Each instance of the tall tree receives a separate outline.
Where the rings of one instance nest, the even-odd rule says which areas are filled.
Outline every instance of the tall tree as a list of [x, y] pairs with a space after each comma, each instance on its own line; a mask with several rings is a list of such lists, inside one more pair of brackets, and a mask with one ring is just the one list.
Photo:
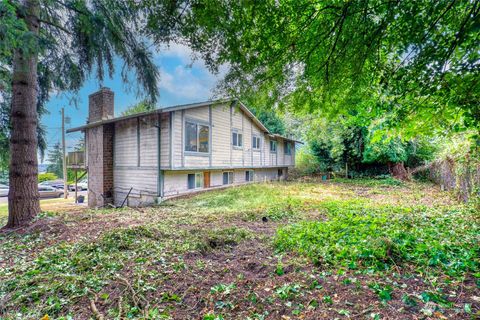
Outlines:
[[56, 143], [53, 147], [48, 153], [48, 157], [47, 159], [49, 163], [47, 167], [47, 172], [53, 173], [58, 177], [62, 177], [63, 179], [63, 151], [60, 145], [60, 143]]
[[51, 91], [77, 91], [89, 74], [94, 71], [97, 78], [102, 81], [106, 70], [111, 77], [114, 70], [114, 57], [124, 60], [122, 75], [124, 81], [129, 81], [129, 71], [134, 69], [136, 76], [136, 83], [147, 92], [152, 101], [156, 101], [157, 93], [158, 71], [141, 33], [143, 13], [135, 1], [75, 0], [1, 0], [0, 5], [1, 26], [7, 29], [0, 28], [0, 59], [1, 79], [10, 78], [11, 82], [10, 127], [10, 172], [9, 215], [7, 227], [16, 227], [24, 225], [31, 221], [40, 211], [37, 184], [37, 134], [39, 130], [37, 109], [47, 101]]
[[390, 127], [400, 126], [406, 134], [414, 135], [417, 131], [449, 130], [480, 129], [480, 67], [478, 49], [480, 30], [480, 1], [430, 0], [408, 0], [400, 1], [382, 0], [348, 1], [273, 0], [261, 1], [214, 0], [210, 1], [184, 1], [184, 7], [169, 19], [163, 19], [152, 12], [148, 26], [162, 38], [165, 33], [165, 25], [176, 25], [173, 35], [182, 36], [205, 60], [213, 71], [227, 63], [230, 67], [222, 87], [237, 96], [250, 95], [308, 113], [321, 109], [331, 111], [334, 115], [345, 113], [354, 108], [385, 115], [386, 121]]

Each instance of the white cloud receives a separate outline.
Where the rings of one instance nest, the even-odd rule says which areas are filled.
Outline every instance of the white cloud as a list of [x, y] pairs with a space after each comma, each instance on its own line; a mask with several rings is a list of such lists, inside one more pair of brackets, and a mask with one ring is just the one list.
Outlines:
[[163, 91], [175, 97], [177, 101], [188, 102], [207, 100], [213, 96], [212, 88], [213, 90], [219, 78], [216, 76], [210, 73], [204, 68], [196, 68], [195, 73], [192, 68], [188, 68], [184, 66], [178, 65], [171, 74], [164, 69], [161, 69], [160, 92], [161, 97]]
[[213, 92], [219, 80], [223, 78], [228, 69], [225, 65], [221, 67], [218, 74], [212, 74], [207, 68], [205, 62], [201, 59], [195, 56], [194, 52], [186, 45], [173, 43], [168, 46], [162, 46], [156, 56], [157, 61], [161, 64], [160, 69], [160, 81], [159, 88], [161, 101], [167, 105], [185, 103], [208, 100], [217, 97]]
[[188, 46], [181, 44], [176, 43], [172, 43], [169, 45], [163, 45], [161, 46], [159, 51], [156, 56], [161, 58], [164, 57], [175, 57], [179, 58], [182, 62], [183, 63], [191, 63], [194, 58], [194, 56], [193, 52]]

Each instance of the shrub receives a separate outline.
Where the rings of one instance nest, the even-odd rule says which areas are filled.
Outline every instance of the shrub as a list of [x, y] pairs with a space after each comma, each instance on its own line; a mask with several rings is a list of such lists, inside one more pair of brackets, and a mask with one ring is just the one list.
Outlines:
[[46, 172], [48, 173], [43, 173], [38, 175], [38, 179], [39, 183], [46, 181], [54, 180], [58, 179], [57, 175], [53, 174], [55, 173]]
[[420, 271], [423, 268], [442, 269], [449, 274], [458, 275], [467, 272], [478, 272], [480, 268], [477, 258], [480, 253], [477, 243], [480, 226], [474, 222], [474, 213], [468, 209], [438, 212], [434, 209], [423, 207], [406, 208], [387, 206], [373, 207], [357, 201], [334, 201], [325, 204], [323, 208], [327, 215], [327, 221], [307, 221], [287, 226], [278, 230], [275, 242], [277, 249], [281, 251], [288, 250], [296, 251], [309, 257], [318, 264], [356, 268], [372, 268], [376, 270], [388, 269], [392, 265], [412, 264]]
[[296, 163], [294, 175], [295, 174], [299, 176], [310, 175], [321, 172], [322, 170], [322, 166], [320, 162], [316, 156], [307, 148], [302, 148], [296, 152], [296, 157], [295, 161]]

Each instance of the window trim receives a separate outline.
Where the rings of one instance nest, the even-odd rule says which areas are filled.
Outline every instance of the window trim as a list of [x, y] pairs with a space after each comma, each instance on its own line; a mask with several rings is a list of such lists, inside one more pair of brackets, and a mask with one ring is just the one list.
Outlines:
[[[212, 127], [208, 122], [196, 119], [190, 118], [185, 118], [184, 122], [184, 126], [183, 149], [184, 155], [207, 156], [211, 155], [211, 127]], [[199, 149], [200, 143], [200, 134], [199, 130], [200, 126], [203, 126], [208, 127], [208, 150], [207, 152], [197, 151], [192, 151], [186, 150], [187, 145], [186, 141], [187, 137], [187, 123], [193, 124], [197, 126], [197, 140], [197, 149]]]
[[[223, 171], [222, 174], [222, 185], [229, 185], [234, 184], [234, 172], [232, 171]], [[228, 176], [227, 180], [229, 180], [226, 184], [224, 182], [223, 177], [224, 179], [224, 174], [227, 174]], [[231, 182], [230, 179], [229, 178], [231, 177]]]
[[[277, 141], [275, 140], [270, 140], [270, 153], [277, 153], [278, 145]], [[275, 150], [272, 150], [272, 144], [275, 145]]]
[[[287, 155], [292, 155], [292, 143], [288, 141], [284, 141], [284, 154]], [[287, 147], [288, 145], [289, 147], [289, 148]]]
[[[245, 181], [248, 182], [253, 182], [254, 180], [254, 170], [246, 170], [245, 173]], [[249, 178], [247, 181], [247, 174], [248, 173]]]
[[[242, 130], [236, 129], [232, 129], [231, 134], [231, 144], [234, 149], [237, 149], [242, 150], [244, 145], [243, 133]], [[234, 142], [233, 135], [236, 134], [237, 136], [237, 145], [234, 144]], [[241, 145], [238, 145], [239, 138], [238, 140], [238, 138], [240, 134], [241, 136]]]
[[[187, 173], [187, 189], [190, 190], [194, 190], [203, 189], [204, 187], [204, 173], [202, 172], [194, 172], [192, 173]], [[192, 175], [194, 176], [194, 187], [192, 188], [190, 188], [189, 181], [189, 176]], [[201, 182], [199, 187], [197, 187], [197, 180]], [[201, 176], [201, 179], [197, 179], [197, 176]]]
[[[257, 151], [261, 151], [261, 137], [258, 135], [254, 134], [252, 137], [252, 145], [252, 150]], [[254, 147], [253, 145], [254, 145], [253, 143], [254, 139], [258, 139], [257, 147]]]

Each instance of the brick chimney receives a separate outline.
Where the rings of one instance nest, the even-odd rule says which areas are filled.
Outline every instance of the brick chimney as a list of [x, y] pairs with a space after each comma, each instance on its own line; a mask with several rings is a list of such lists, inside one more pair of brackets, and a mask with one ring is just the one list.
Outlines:
[[[114, 123], [108, 124], [99, 124], [99, 125], [86, 129], [88, 178], [88, 205], [93, 208], [98, 207], [102, 207], [109, 203], [113, 203], [113, 153]], [[113, 118], [114, 116], [114, 93], [108, 88], [102, 88], [89, 96], [89, 115], [88, 122], [93, 123]]]
[[88, 122], [90, 123], [103, 120], [112, 119], [114, 116], [114, 92], [106, 87], [102, 87], [100, 90], [90, 95], [89, 96], [89, 113]]

